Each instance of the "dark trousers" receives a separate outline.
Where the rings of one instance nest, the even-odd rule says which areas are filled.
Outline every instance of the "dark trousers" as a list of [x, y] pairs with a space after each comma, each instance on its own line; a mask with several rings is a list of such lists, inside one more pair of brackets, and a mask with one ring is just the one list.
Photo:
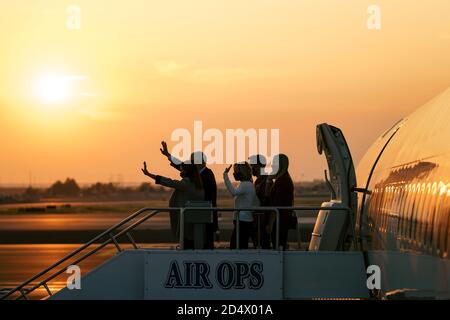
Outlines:
[[[252, 232], [253, 226], [253, 222], [240, 221], [239, 224], [239, 243], [240, 241], [239, 249], [248, 249], [248, 244], [250, 236]], [[230, 243], [230, 249], [236, 249], [236, 221], [233, 221], [234, 228], [231, 236]]]
[[184, 250], [190, 250], [194, 249], [194, 241], [189, 239], [186, 239], [185, 237], [184, 242]]
[[261, 248], [264, 249], [270, 249], [271, 247], [271, 234], [270, 234], [266, 232], [266, 228], [264, 226], [261, 231]]
[[214, 239], [215, 231], [216, 227], [215, 227], [214, 223], [209, 223], [207, 224], [206, 225], [206, 236], [205, 234], [206, 239], [205, 248], [203, 249], [214, 249]]

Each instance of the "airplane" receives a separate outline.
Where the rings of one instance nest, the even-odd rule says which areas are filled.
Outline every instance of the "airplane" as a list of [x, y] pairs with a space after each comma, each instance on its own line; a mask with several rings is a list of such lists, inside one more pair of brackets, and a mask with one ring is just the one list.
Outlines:
[[[446, 143], [450, 138], [450, 89], [444, 92], [384, 132], [367, 151], [354, 172], [351, 156], [341, 131], [335, 127], [318, 126], [318, 153], [333, 144], [324, 142], [322, 136], [333, 135], [339, 138], [343, 151], [340, 155], [336, 150], [325, 150], [332, 181], [327, 181], [332, 194], [341, 194], [341, 203], [348, 203], [353, 210], [353, 221], [348, 222], [335, 216], [334, 223], [329, 223], [323, 233], [337, 233], [337, 229], [346, 234], [335, 234], [331, 246], [326, 245], [322, 249], [332, 249], [338, 238], [340, 249], [346, 250], [345, 241], [352, 239], [354, 245], [350, 250], [363, 252], [365, 267], [376, 266], [381, 270], [381, 291], [384, 297], [397, 298], [449, 298], [450, 278], [449, 248], [450, 244], [450, 146]], [[313, 233], [310, 249], [314, 249], [318, 238]], [[328, 213], [322, 210], [317, 219], [326, 220]], [[346, 223], [351, 226], [349, 230], [345, 229]]]
[[450, 147], [450, 88], [386, 131], [369, 149], [358, 165], [357, 172], [357, 182], [365, 191], [360, 194], [355, 223], [355, 234], [358, 240], [358, 249], [366, 253], [366, 264], [376, 264], [388, 271], [382, 278], [385, 291], [399, 296], [429, 298], [449, 298], [450, 282], [450, 265], [449, 261], [450, 241]]
[[[355, 170], [349, 147], [341, 130], [326, 123], [317, 125], [317, 148], [319, 153], [325, 155], [328, 166], [325, 176], [331, 198], [319, 207], [292, 207], [300, 218], [305, 210], [319, 210], [308, 250], [199, 250], [183, 250], [181, 233], [179, 249], [151, 249], [138, 247], [131, 234], [134, 228], [161, 212], [167, 212], [169, 208], [143, 208], [110, 228], [54, 264], [5, 294], [2, 298], [27, 298], [34, 290], [44, 287], [50, 299], [201, 299], [263, 300], [268, 299], [450, 299], [450, 220], [450, 88], [383, 133], [368, 150]], [[117, 254], [79, 279], [80, 288], [66, 287], [57, 292], [52, 292], [49, 283], [72, 265], [83, 261], [111, 243], [118, 249]], [[180, 223], [207, 223], [210, 218], [210, 206], [203, 203], [180, 209]], [[124, 250], [120, 245], [119, 238], [126, 235], [135, 249]], [[277, 213], [280, 208], [270, 207], [253, 207], [240, 210], [271, 211]], [[225, 214], [234, 212], [236, 208], [216, 208]], [[100, 246], [92, 246], [100, 240]]]

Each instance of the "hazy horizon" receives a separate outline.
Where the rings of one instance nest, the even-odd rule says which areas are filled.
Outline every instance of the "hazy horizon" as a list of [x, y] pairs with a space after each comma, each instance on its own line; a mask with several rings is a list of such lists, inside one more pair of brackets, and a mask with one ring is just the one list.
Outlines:
[[[98, 183], [105, 183], [103, 184], [111, 183], [123, 187], [136, 187], [143, 183], [149, 183], [155, 185], [154, 181], [149, 180], [135, 181], [93, 181], [89, 182], [83, 181], [79, 181], [73, 177], [68, 177], [61, 179], [58, 181], [64, 182], [67, 178], [74, 179], [80, 187], [87, 187], [93, 184]], [[25, 183], [0, 183], [0, 189], [15, 188], [27, 188], [31, 186], [33, 188], [47, 188], [57, 181], [57, 180], [50, 182], [45, 182], [33, 184]], [[306, 183], [325, 182], [325, 180], [320, 178], [309, 180], [294, 180], [293, 183]], [[217, 184], [218, 185], [224, 186], [224, 182], [218, 179]]]

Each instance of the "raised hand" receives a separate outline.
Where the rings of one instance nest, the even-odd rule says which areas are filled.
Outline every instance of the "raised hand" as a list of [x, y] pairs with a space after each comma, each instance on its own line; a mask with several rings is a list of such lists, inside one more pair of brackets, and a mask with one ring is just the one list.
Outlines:
[[141, 169], [144, 175], [149, 176], [150, 176], [150, 174], [148, 170], [147, 171], [147, 166], [145, 160], [143, 164], [145, 166], [143, 167], [145, 168]]
[[225, 169], [224, 173], [229, 173], [230, 169], [231, 169], [232, 165], [231, 165]]
[[160, 148], [161, 153], [165, 156], [168, 157], [170, 156], [170, 154], [167, 147], [167, 143], [164, 141], [161, 142], [162, 148]]

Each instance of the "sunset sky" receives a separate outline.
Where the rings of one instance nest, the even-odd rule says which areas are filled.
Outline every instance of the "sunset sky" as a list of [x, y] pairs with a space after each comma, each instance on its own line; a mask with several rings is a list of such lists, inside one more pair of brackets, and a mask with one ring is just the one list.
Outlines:
[[[346, 136], [356, 164], [370, 145], [384, 130], [450, 86], [450, 0], [413, 1], [397, 0], [163, 0], [70, 0], [0, 0], [0, 184], [27, 184], [30, 177], [33, 184], [43, 184], [71, 177], [82, 183], [99, 181], [137, 182], [146, 180], [139, 170], [143, 160], [147, 161], [150, 171], [174, 177], [178, 176], [159, 152], [159, 142], [164, 139], [172, 146], [170, 135], [177, 128], [193, 129], [193, 120], [202, 120], [204, 128], [280, 129], [280, 147], [291, 159], [291, 172], [296, 181], [322, 178], [326, 164], [315, 148], [315, 125], [324, 122], [340, 127]], [[381, 8], [381, 30], [369, 30], [367, 8], [374, 3]], [[81, 9], [80, 29], [68, 29], [68, 6], [75, 4]], [[225, 164], [213, 166], [219, 182]]]

